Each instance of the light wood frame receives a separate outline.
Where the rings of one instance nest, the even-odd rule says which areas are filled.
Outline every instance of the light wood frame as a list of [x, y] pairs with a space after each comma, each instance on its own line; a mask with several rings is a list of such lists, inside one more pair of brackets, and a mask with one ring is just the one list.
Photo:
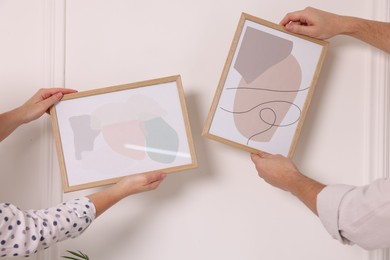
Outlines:
[[[64, 192], [75, 191], [115, 183], [125, 176], [134, 174], [161, 171], [168, 173], [197, 168], [197, 162], [183, 89], [180, 75], [168, 77], [70, 94], [64, 96], [61, 101], [51, 108], [52, 126], [56, 145]], [[82, 135], [77, 138], [76, 132]], [[158, 145], [153, 148], [152, 143]], [[130, 139], [130, 143], [124, 142]], [[118, 162], [122, 167], [118, 167]], [[132, 134], [127, 135], [123, 132]]]
[[[219, 83], [206, 121], [203, 129], [202, 136], [220, 142], [251, 152], [255, 153], [259, 151], [282, 154], [291, 158], [294, 152], [301, 130], [320, 72], [328, 47], [328, 42], [290, 33], [285, 30], [283, 26], [261, 19], [245, 13], [242, 13]], [[303, 85], [302, 80], [299, 89], [293, 92], [306, 92], [305, 97], [300, 97], [301, 101], [301, 105], [296, 105], [299, 116], [295, 123], [291, 125], [289, 132], [286, 132], [287, 126], [282, 131], [287, 133], [288, 137], [284, 138], [283, 134], [278, 135], [283, 138], [272, 137], [271, 141], [258, 142], [252, 141], [253, 136], [258, 136], [261, 134], [256, 134], [251, 137], [240, 138], [244, 135], [237, 130], [237, 125], [234, 120], [236, 115], [247, 113], [249, 109], [244, 112], [238, 112], [234, 110], [235, 102], [232, 97], [227, 98], [228, 89], [236, 91], [234, 95], [245, 89], [252, 91], [254, 88], [228, 88], [236, 83], [238, 79], [237, 75], [241, 76], [235, 67], [237, 67], [240, 50], [243, 45], [245, 33], [249, 31], [248, 27], [252, 31], [258, 31], [263, 32], [271, 37], [283, 39], [287, 42], [292, 42], [291, 47], [293, 54], [300, 58], [295, 58], [302, 73], [300, 76], [307, 84]], [[279, 131], [282, 127], [276, 124], [277, 115], [273, 112], [274, 120], [272, 125], [262, 119], [264, 123], [268, 124], [270, 129], [274, 126]], [[257, 58], [257, 62], [264, 58], [264, 60], [272, 56], [257, 56], [256, 53], [252, 56]], [[306, 61], [306, 57], [310, 60], [311, 66], [305, 64], [301, 65], [302, 60]], [[252, 51], [254, 46], [262, 47], [262, 42], [258, 41], [256, 44], [252, 43]], [[224, 110], [228, 115], [222, 115], [223, 108], [221, 103], [230, 108]], [[259, 119], [262, 118], [262, 113], [267, 109], [262, 109], [258, 114]], [[266, 91], [274, 91], [270, 85], [270, 89], [256, 89]], [[250, 60], [251, 55], [247, 55], [244, 59]], [[280, 104], [284, 101], [272, 101]], [[273, 51], [278, 51], [275, 46]], [[315, 49], [315, 54], [310, 52]], [[262, 75], [269, 72], [266, 70]], [[248, 67], [245, 69], [250, 73]], [[245, 105], [245, 100], [241, 104]], [[262, 102], [267, 104], [272, 102]], [[287, 112], [292, 108], [292, 104]], [[245, 80], [242, 76], [241, 81]], [[245, 44], [250, 41], [246, 40]]]

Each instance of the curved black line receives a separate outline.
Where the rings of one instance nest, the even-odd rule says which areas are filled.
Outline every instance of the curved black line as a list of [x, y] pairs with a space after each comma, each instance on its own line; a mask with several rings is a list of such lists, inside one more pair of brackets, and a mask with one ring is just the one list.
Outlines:
[[310, 87], [310, 86], [305, 88], [297, 90], [279, 90], [263, 88], [259, 88], [241, 87], [236, 87], [224, 88], [227, 90], [249, 90], [262, 91], [277, 92], [286, 93], [301, 92], [305, 91], [311, 88]]
[[301, 110], [299, 106], [292, 102], [281, 100], [276, 100], [274, 101], [269, 101], [261, 103], [247, 110], [241, 111], [230, 111], [222, 107], [219, 108], [223, 110], [223, 111], [228, 112], [234, 114], [242, 114], [247, 113], [257, 108], [266, 104], [275, 103], [286, 103], [295, 106], [301, 113]]
[[[269, 128], [266, 129], [253, 135], [249, 137], [247, 141], [247, 144], [248, 146], [251, 139], [270, 130], [275, 124], [277, 117], [276, 113], [273, 109], [269, 108], [264, 108], [259, 111], [259, 118], [265, 123], [269, 125]], [[271, 110], [274, 116], [274, 120], [272, 124], [270, 124], [264, 120], [261, 114], [264, 110]]]
[[[230, 111], [222, 107], [220, 107], [220, 109], [226, 112], [233, 114], [243, 114], [248, 113], [257, 108], [264, 105], [274, 103], [286, 103], [290, 105], [290, 106], [294, 106], [299, 111], [299, 115], [295, 121], [287, 124], [280, 124], [278, 125], [274, 123], [277, 121], [277, 116], [276, 111], [269, 107], [267, 107], [260, 109], [258, 116], [261, 121], [269, 126], [268, 128], [249, 137], [247, 141], [247, 146], [249, 143], [254, 137], [264, 133], [268, 131], [274, 127], [287, 127], [292, 125], [298, 122], [300, 119], [302, 112], [301, 108], [299, 106], [292, 102], [281, 100], [277, 100], [275, 101], [270, 101], [261, 103], [253, 107], [248, 110], [242, 111]], [[266, 121], [262, 115], [261, 115], [264, 110], [270, 110], [274, 115], [274, 119], [272, 123]]]

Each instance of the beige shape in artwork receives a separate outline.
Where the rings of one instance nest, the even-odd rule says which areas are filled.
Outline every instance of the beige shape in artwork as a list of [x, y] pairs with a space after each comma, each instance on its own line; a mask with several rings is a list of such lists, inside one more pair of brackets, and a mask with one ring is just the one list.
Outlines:
[[[238, 131], [248, 139], [248, 143], [251, 141], [265, 142], [270, 141], [278, 127], [286, 126], [299, 121], [300, 109], [293, 103], [299, 90], [301, 82], [301, 69], [299, 64], [294, 56], [290, 55], [285, 59], [271, 67], [249, 84], [243, 79], [240, 81], [235, 97], [233, 115], [234, 113], [234, 121]], [[291, 122], [288, 122], [282, 125], [282, 122], [290, 109], [299, 109], [298, 117]]]
[[[220, 108], [228, 112], [233, 113], [235, 125], [237, 129], [243, 136], [247, 138], [247, 145], [251, 141], [265, 142], [270, 141], [278, 127], [282, 127], [293, 124], [299, 120], [300, 112], [300, 108], [293, 103], [299, 91], [301, 83], [301, 68], [296, 58], [291, 54], [294, 42], [251, 27], [247, 27], [238, 52], [234, 67], [240, 74], [242, 78], [238, 86], [230, 89], [236, 91], [233, 108], [233, 111], [229, 111], [223, 108]], [[282, 123], [287, 114], [290, 109], [298, 109], [297, 118], [291, 121]]]
[[144, 147], [146, 142], [145, 135], [144, 122], [137, 120], [126, 121], [105, 126], [102, 128], [102, 132], [103, 136], [109, 147], [119, 154], [137, 160], [143, 160], [146, 156], [145, 151], [127, 149], [124, 144], [132, 144], [136, 146]]

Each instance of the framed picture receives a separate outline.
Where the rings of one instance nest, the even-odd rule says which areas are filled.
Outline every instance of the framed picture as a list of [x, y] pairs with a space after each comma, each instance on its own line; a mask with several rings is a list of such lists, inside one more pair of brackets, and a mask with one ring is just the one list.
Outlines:
[[204, 127], [202, 136], [252, 152], [263, 151], [292, 157], [315, 87], [326, 53], [328, 44], [327, 42], [289, 33], [281, 26], [250, 15], [243, 13], [236, 31], [210, 111]]
[[158, 171], [173, 172], [195, 168], [197, 163], [180, 75], [170, 77], [99, 89], [65, 95], [51, 110], [52, 123], [63, 184], [64, 192], [79, 190], [114, 183], [126, 176], [139, 173], [145, 173]]

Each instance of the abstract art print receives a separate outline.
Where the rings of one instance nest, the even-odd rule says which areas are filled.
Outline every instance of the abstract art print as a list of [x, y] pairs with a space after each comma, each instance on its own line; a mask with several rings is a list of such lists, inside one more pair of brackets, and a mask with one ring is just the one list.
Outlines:
[[243, 13], [240, 20], [211, 108], [203, 130], [203, 136], [218, 141], [252, 152], [261, 151], [292, 157], [309, 104], [326, 54], [328, 44], [327, 42], [289, 33], [281, 26], [247, 14]]
[[64, 192], [79, 190], [114, 183], [128, 175], [158, 171], [173, 172], [191, 169], [197, 166], [196, 158], [180, 75], [169, 77], [105, 88], [75, 93], [67, 95], [51, 109], [52, 124], [60, 166]]

